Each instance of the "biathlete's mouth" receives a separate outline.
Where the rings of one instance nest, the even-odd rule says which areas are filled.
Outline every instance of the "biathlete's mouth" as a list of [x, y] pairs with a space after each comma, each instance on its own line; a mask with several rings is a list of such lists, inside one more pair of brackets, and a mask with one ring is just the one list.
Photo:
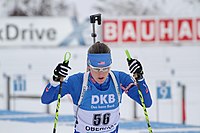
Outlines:
[[101, 80], [105, 78], [103, 77], [99, 77], [100, 78], [97, 78]]

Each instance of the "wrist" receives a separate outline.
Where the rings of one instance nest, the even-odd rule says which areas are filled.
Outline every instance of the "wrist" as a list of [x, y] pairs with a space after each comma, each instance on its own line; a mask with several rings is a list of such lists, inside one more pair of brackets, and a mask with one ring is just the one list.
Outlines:
[[50, 79], [50, 84], [54, 87], [58, 86], [60, 83], [61, 82], [57, 82], [52, 79]]
[[139, 79], [136, 79], [140, 82], [144, 80], [144, 77], [143, 77]]
[[137, 80], [142, 80], [143, 79], [143, 75], [142, 74], [138, 74]]
[[137, 74], [137, 73], [132, 76], [137, 80], [142, 80], [143, 79], [143, 75], [141, 74]]

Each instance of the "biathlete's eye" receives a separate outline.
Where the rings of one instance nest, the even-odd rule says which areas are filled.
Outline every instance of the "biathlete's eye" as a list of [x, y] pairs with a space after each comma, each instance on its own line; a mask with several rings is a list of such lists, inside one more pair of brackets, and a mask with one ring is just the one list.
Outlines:
[[109, 69], [109, 67], [104, 67], [106, 68], [102, 68], [103, 73], [104, 72], [107, 72]]

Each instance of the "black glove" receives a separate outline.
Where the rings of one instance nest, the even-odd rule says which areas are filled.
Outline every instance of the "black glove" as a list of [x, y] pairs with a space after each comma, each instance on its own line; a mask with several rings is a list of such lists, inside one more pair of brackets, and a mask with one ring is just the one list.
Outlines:
[[72, 68], [69, 67], [69, 60], [67, 63], [63, 62], [64, 63], [59, 63], [55, 69], [54, 70], [53, 80], [57, 82], [59, 82], [61, 79], [61, 77], [64, 78], [68, 75], [68, 70]]
[[138, 80], [143, 78], [143, 69], [141, 63], [136, 59], [132, 59], [131, 57], [130, 61], [128, 58], [127, 60], [130, 72], [131, 73], [132, 73], [134, 77]]

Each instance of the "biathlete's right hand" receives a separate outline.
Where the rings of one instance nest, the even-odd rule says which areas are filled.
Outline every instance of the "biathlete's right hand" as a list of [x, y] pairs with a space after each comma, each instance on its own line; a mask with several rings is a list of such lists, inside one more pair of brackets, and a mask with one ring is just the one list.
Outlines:
[[60, 82], [61, 80], [61, 78], [65, 78], [68, 74], [68, 70], [72, 68], [70, 67], [69, 66], [69, 61], [66, 62], [68, 63], [62, 62], [64, 63], [59, 63], [55, 69], [54, 70], [53, 80], [57, 82]]

